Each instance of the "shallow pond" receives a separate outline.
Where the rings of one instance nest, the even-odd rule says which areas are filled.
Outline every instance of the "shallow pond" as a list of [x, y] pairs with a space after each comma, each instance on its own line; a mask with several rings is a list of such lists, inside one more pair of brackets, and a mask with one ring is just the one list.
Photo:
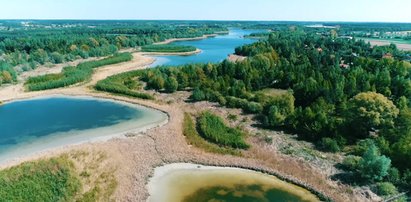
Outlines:
[[283, 181], [273, 176], [243, 169], [203, 166], [192, 164], [170, 164], [165, 166], [157, 168], [153, 177], [150, 181], [148, 185], [150, 195], [149, 202], [156, 202], [164, 201], [173, 202], [190, 202], [225, 201], [229, 202], [233, 201], [240, 202], [270, 202], [274, 201], [289, 202], [303, 202], [319, 201], [318, 198], [307, 190], [300, 187]]
[[47, 97], [11, 102], [0, 105], [0, 161], [9, 158], [28, 154], [33, 151], [37, 151], [51, 147], [86, 141], [98, 138], [112, 137], [114, 135], [144, 128], [167, 120], [167, 115], [159, 111], [143, 107], [125, 103], [87, 97]]

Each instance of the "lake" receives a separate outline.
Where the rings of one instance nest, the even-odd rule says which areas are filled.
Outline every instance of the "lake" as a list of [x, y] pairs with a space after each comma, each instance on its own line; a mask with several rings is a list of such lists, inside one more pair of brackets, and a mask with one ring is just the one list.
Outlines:
[[205, 166], [193, 164], [178, 163], [176, 164], [171, 164], [156, 168], [155, 172], [148, 185], [150, 195], [149, 202], [160, 202], [164, 201], [173, 202], [190, 202], [194, 201], [199, 202], [217, 201], [222, 202], [253, 202], [257, 201], [266, 202], [276, 201], [299, 202], [305, 202], [320, 201], [317, 197], [305, 189], [278, 179], [273, 176], [253, 171], [243, 169], [219, 167]]
[[27, 155], [31, 152], [68, 144], [74, 144], [98, 138], [107, 138], [117, 134], [135, 130], [161, 123], [167, 119], [167, 115], [159, 111], [143, 107], [125, 103], [87, 97], [57, 97], [52, 97], [31, 99], [6, 103], [0, 106], [0, 161], [23, 155]]
[[250, 44], [255, 42], [258, 40], [249, 38], [244, 38], [244, 36], [252, 33], [263, 32], [268, 32], [265, 30], [253, 30], [233, 29], [229, 29], [229, 34], [224, 35], [220, 35], [213, 37], [201, 40], [187, 41], [177, 41], [169, 44], [176, 45], [180, 45], [193, 46], [202, 50], [202, 52], [198, 54], [186, 56], [158, 56], [154, 57], [158, 60], [151, 65], [153, 67], [161, 65], [172, 66], [188, 64], [197, 63], [215, 63], [220, 62], [227, 58], [228, 55], [234, 53], [235, 48], [246, 44]]

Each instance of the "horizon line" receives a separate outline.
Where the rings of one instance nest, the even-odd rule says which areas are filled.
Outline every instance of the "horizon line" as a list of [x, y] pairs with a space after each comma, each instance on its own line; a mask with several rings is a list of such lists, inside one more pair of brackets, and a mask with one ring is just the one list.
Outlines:
[[204, 21], [227, 22], [304, 22], [308, 23], [312, 22], [331, 23], [386, 23], [401, 24], [399, 23], [406, 24], [411, 24], [411, 22], [386, 21], [350, 21], [328, 20], [256, 20], [234, 19], [226, 19], [228, 20], [220, 19], [195, 19], [191, 20], [185, 19], [96, 19], [91, 19], [69, 18], [43, 18], [23, 19], [25, 18], [20, 19], [16, 18], [4, 19], [0, 18], [0, 21], [8, 21], [6, 20], [15, 21], [23, 20], [42, 21], [63, 21], [67, 20], [80, 21]]

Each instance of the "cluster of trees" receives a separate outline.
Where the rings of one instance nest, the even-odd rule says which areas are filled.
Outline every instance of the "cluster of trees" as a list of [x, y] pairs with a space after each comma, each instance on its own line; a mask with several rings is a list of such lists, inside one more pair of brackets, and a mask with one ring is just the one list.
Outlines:
[[169, 44], [165, 44], [167, 45], [147, 45], [142, 47], [141, 50], [144, 52], [163, 52], [167, 53], [184, 52], [191, 52], [196, 50], [196, 47], [192, 46], [175, 45]]
[[[273, 33], [265, 40], [235, 49], [236, 53], [248, 57], [245, 61], [236, 63], [224, 62], [217, 64], [192, 64], [179, 67], [164, 67], [140, 71], [134, 78], [146, 82], [146, 88], [168, 92], [190, 89], [194, 90], [191, 97], [193, 101], [209, 100], [228, 107], [242, 108], [246, 113], [255, 113], [265, 127], [287, 129], [298, 133], [300, 137], [318, 143], [324, 150], [337, 151], [349, 144], [355, 144], [360, 140], [371, 139], [382, 154], [386, 156], [410, 186], [411, 181], [406, 177], [410, 175], [411, 127], [410, 101], [411, 97], [411, 64], [396, 58], [386, 59], [375, 55], [375, 49], [362, 41], [335, 38], [299, 31], [298, 29], [294, 31], [282, 31]], [[289, 89], [282, 93], [273, 93], [272, 89]], [[401, 52], [393, 46], [386, 51]], [[386, 178], [375, 178], [376, 182]]]
[[49, 74], [35, 77], [31, 77], [26, 81], [25, 85], [29, 91], [36, 91], [64, 87], [72, 85], [81, 82], [85, 81], [91, 78], [93, 71], [93, 69], [99, 67], [107, 65], [114, 64], [122, 62], [129, 61], [132, 59], [132, 55], [129, 53], [120, 53], [110, 57], [100, 60], [81, 63], [76, 67], [70, 66], [63, 68], [62, 72], [57, 74]]

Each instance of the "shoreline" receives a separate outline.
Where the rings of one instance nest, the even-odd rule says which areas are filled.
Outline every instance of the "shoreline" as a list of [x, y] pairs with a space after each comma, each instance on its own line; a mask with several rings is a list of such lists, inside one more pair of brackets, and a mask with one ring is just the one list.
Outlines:
[[[250, 181], [251, 178], [253, 183], [258, 180], [260, 184], [264, 181], [269, 182], [269, 184], [276, 184], [276, 188], [280, 190], [288, 190], [290, 194], [308, 197], [312, 199], [312, 201], [323, 200], [328, 199], [318, 193], [314, 193], [310, 190], [294, 182], [285, 180], [269, 173], [251, 169], [238, 167], [226, 166], [207, 165], [192, 163], [172, 163], [157, 167], [156, 167], [152, 176], [147, 184], [147, 188], [150, 195], [146, 201], [162, 201], [172, 195], [176, 195], [177, 194], [170, 190], [169, 185], [172, 184], [176, 186], [176, 178], [189, 174], [196, 174], [200, 179], [207, 175], [210, 177], [217, 177], [214, 175], [222, 175], [226, 174], [238, 176], [237, 180], [243, 182]], [[196, 191], [195, 186], [191, 188], [191, 192]], [[199, 187], [197, 183], [198, 188], [205, 187], [202, 183]], [[172, 199], [183, 196], [176, 196], [170, 198]], [[200, 178], [200, 172], [204, 172]], [[214, 182], [210, 182], [210, 184], [217, 184]], [[289, 190], [293, 188], [293, 191]], [[177, 192], [179, 190], [173, 190]]]
[[153, 43], [155, 45], [162, 45], [167, 44], [178, 41], [192, 41], [206, 39], [211, 37], [215, 37], [219, 35], [220, 34], [206, 34], [204, 35], [199, 37], [187, 38], [173, 38], [165, 40], [165, 41]]
[[[109, 96], [96, 96], [88, 94], [80, 95], [49, 94], [49, 95], [18, 99], [6, 101], [2, 104], [7, 104], [15, 102], [20, 102], [30, 100], [37, 100], [55, 98], [67, 98], [76, 99], [95, 100], [116, 103], [130, 107], [152, 115], [157, 114], [162, 117], [155, 121], [142, 120], [131, 120], [114, 125], [77, 131], [78, 130], [64, 132], [60, 132], [48, 135], [32, 142], [18, 144], [15, 148], [7, 149], [4, 153], [0, 154], [0, 169], [4, 169], [22, 163], [31, 159], [36, 159], [42, 156], [55, 153], [57, 151], [67, 148], [78, 146], [85, 144], [90, 144], [109, 141], [113, 139], [125, 139], [132, 135], [133, 136], [143, 135], [148, 131], [152, 129], [164, 126], [169, 122], [170, 117], [168, 113], [154, 107], [146, 106], [143, 104], [135, 103], [121, 99], [116, 99]], [[29, 153], [29, 155], [25, 155], [24, 153]], [[105, 130], [113, 130], [108, 132]]]
[[187, 52], [139, 52], [143, 55], [152, 56], [187, 56], [192, 55], [199, 54], [203, 51], [202, 50], [197, 48], [195, 51]]

